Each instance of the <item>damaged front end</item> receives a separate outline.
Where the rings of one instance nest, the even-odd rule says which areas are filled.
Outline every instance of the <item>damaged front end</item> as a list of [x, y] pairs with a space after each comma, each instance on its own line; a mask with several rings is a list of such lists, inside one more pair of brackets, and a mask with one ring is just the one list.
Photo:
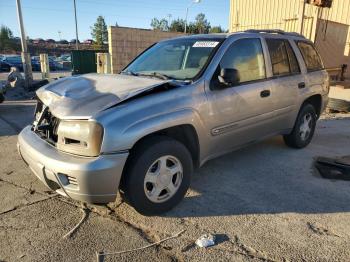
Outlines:
[[39, 137], [46, 141], [50, 144], [54, 146], [56, 146], [56, 144], [58, 140], [58, 132], [57, 134], [59, 123], [60, 125], [60, 119], [59, 119], [54, 116], [53, 116], [48, 107], [48, 106], [44, 105], [38, 98], [37, 103], [35, 110], [35, 119], [32, 126], [32, 131], [36, 133]]
[[100, 124], [93, 120], [62, 120], [56, 117], [50, 112], [49, 107], [45, 105], [39, 100], [35, 112], [35, 120], [32, 126], [32, 131], [36, 133], [39, 137], [47, 142], [61, 151], [77, 155], [93, 157], [99, 155], [101, 147], [103, 135], [103, 128]]
[[103, 126], [95, 120], [96, 116], [101, 112], [130, 101], [136, 99], [153, 94], [160, 93], [181, 86], [182, 84], [167, 80], [160, 80], [147, 77], [122, 75], [109, 76], [89, 75], [85, 75], [55, 81], [37, 91], [37, 104], [35, 112], [35, 120], [31, 128], [38, 136], [60, 151], [77, 155], [93, 157], [99, 155], [100, 153], [104, 131]]

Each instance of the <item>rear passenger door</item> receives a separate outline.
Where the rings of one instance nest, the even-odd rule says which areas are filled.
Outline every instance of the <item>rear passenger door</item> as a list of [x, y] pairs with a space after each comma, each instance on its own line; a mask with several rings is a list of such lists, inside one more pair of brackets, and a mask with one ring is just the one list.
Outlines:
[[272, 72], [272, 100], [274, 112], [275, 124], [275, 130], [276, 132], [291, 128], [294, 124], [294, 116], [298, 106], [298, 101], [299, 89], [305, 88], [305, 78], [302, 73], [292, 45], [287, 39], [271, 38], [265, 38], [269, 53]]
[[305, 81], [306, 83], [307, 90], [305, 90], [305, 93], [308, 94], [315, 92], [316, 93], [321, 93], [319, 92], [327, 89], [327, 73], [324, 69], [324, 66], [321, 59], [314, 46], [311, 42], [305, 41], [297, 41], [296, 43], [304, 60], [307, 72]]

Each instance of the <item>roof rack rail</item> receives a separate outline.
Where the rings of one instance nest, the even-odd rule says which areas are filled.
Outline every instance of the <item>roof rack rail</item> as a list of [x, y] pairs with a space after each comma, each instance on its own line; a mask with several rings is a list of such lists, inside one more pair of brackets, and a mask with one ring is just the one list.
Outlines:
[[305, 38], [304, 36], [298, 33], [294, 32], [287, 32], [282, 30], [276, 29], [248, 29], [250, 30], [246, 30], [243, 32], [252, 33], [262, 33], [279, 34], [293, 36], [295, 36]]

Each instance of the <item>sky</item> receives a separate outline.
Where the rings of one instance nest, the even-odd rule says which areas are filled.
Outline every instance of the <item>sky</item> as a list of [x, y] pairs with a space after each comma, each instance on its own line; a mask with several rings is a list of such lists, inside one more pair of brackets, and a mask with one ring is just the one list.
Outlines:
[[[229, 0], [203, 0], [197, 4], [191, 4], [192, 0], [76, 0], [78, 23], [79, 40], [91, 39], [91, 31], [90, 27], [95, 23], [97, 16], [102, 15], [105, 19], [107, 25], [115, 25], [117, 21], [119, 26], [142, 28], [150, 28], [151, 19], [155, 17], [170, 19], [185, 18], [186, 8], [190, 5], [189, 12], [188, 21], [193, 21], [195, 17], [198, 13], [204, 13], [212, 26], [221, 25], [224, 29], [228, 29], [229, 5]], [[26, 35], [33, 39], [38, 38], [59, 40], [60, 38], [68, 40], [75, 39], [75, 32], [73, 0], [21, 0]], [[20, 36], [17, 17], [15, 0], [0, 0], [0, 25], [4, 25], [10, 28], [15, 36]]]

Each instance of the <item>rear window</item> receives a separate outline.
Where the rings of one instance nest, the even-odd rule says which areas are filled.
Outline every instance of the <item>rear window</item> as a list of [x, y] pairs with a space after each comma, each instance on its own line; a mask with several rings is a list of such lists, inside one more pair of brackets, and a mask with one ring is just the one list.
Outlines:
[[301, 52], [303, 57], [308, 71], [313, 71], [322, 70], [324, 67], [321, 59], [313, 45], [310, 43], [299, 41], [297, 44]]

